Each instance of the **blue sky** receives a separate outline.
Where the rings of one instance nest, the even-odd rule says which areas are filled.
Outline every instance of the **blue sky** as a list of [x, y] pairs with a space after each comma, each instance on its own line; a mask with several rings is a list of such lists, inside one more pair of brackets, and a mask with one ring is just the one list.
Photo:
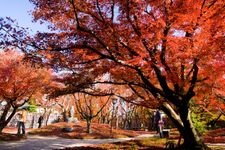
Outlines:
[[31, 33], [35, 33], [37, 31], [43, 31], [47, 30], [47, 28], [44, 24], [40, 25], [39, 23], [33, 23], [32, 20], [31, 10], [33, 9], [33, 5], [28, 1], [30, 0], [1, 0], [0, 5], [0, 17], [9, 17], [16, 20], [20, 26], [27, 27], [31, 29]]

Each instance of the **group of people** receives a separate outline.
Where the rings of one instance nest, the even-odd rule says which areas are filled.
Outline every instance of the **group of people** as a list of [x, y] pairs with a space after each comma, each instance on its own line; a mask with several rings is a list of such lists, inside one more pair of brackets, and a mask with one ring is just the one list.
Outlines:
[[[154, 127], [159, 134], [162, 139], [163, 135], [164, 122], [163, 118], [159, 110], [157, 109], [154, 113], [153, 119], [153, 123]], [[18, 125], [17, 123], [18, 129], [18, 130], [17, 134], [21, 134], [22, 132], [23, 136], [26, 132], [25, 131], [25, 125], [27, 118], [27, 113], [25, 108], [23, 108], [21, 112], [17, 113], [17, 117]], [[42, 125], [43, 119], [44, 119], [42, 115], [41, 114], [38, 120], [38, 127], [39, 129]]]
[[[18, 112], [16, 116], [17, 121], [17, 125], [18, 129], [17, 133], [19, 136], [22, 132], [22, 135], [25, 135], [26, 131], [25, 130], [25, 124], [27, 120], [27, 113], [26, 108], [23, 108], [22, 111]], [[43, 116], [41, 115], [38, 120], [38, 127], [39, 129], [42, 125], [43, 120]]]
[[153, 119], [153, 123], [155, 130], [156, 128], [157, 133], [159, 133], [159, 134], [162, 139], [163, 135], [164, 121], [162, 116], [159, 110], [157, 109], [154, 113]]

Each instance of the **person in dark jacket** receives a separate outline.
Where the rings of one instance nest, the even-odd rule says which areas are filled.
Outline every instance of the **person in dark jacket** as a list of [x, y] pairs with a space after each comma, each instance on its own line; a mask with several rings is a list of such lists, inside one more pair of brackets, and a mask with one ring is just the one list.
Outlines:
[[161, 115], [159, 110], [157, 108], [157, 110], [154, 115], [154, 125], [157, 132], [158, 134], [159, 132], [159, 130], [158, 123], [161, 118]]
[[41, 128], [43, 120], [43, 116], [41, 115], [38, 120], [38, 128]]

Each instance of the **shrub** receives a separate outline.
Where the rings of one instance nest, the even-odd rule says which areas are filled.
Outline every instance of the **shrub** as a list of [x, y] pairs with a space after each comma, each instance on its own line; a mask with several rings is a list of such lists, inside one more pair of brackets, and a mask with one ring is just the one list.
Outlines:
[[199, 134], [203, 134], [206, 130], [206, 121], [205, 121], [201, 119], [201, 115], [199, 115], [194, 112], [193, 113], [192, 111], [191, 116], [193, 123], [194, 127], [195, 127]]

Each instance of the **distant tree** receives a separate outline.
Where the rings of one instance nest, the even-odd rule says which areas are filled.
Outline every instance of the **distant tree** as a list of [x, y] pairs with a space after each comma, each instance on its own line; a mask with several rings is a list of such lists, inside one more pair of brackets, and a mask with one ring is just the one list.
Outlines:
[[66, 95], [65, 96], [61, 96], [56, 98], [55, 99], [56, 106], [57, 104], [60, 108], [62, 113], [64, 123], [66, 121], [68, 121], [69, 115], [69, 109], [72, 108], [70, 107], [74, 105], [72, 96]]
[[0, 53], [0, 93], [1, 101], [5, 102], [0, 118], [0, 132], [2, 132], [3, 128], [8, 124], [11, 119], [15, 114], [19, 107], [23, 106], [23, 105], [34, 97], [37, 97], [37, 100], [39, 100], [38, 97], [42, 94], [40, 93], [46, 92], [47, 88], [51, 81], [51, 73], [48, 69], [42, 68], [39, 65], [35, 66], [32, 64], [23, 61], [23, 55], [19, 52], [18, 52], [14, 50], [3, 51], [3, 49]]
[[81, 116], [81, 118], [85, 119], [87, 123], [87, 133], [91, 133], [91, 123], [93, 119], [97, 117], [110, 100], [110, 96], [106, 97], [97, 97], [91, 96], [84, 94], [76, 93], [78, 94], [74, 94], [74, 98], [75, 104], [77, 110]]
[[111, 118], [110, 113], [111, 115], [111, 103], [110, 102], [106, 104], [106, 105], [102, 110], [98, 116], [98, 123], [105, 124], [109, 124], [111, 119], [109, 118]]

